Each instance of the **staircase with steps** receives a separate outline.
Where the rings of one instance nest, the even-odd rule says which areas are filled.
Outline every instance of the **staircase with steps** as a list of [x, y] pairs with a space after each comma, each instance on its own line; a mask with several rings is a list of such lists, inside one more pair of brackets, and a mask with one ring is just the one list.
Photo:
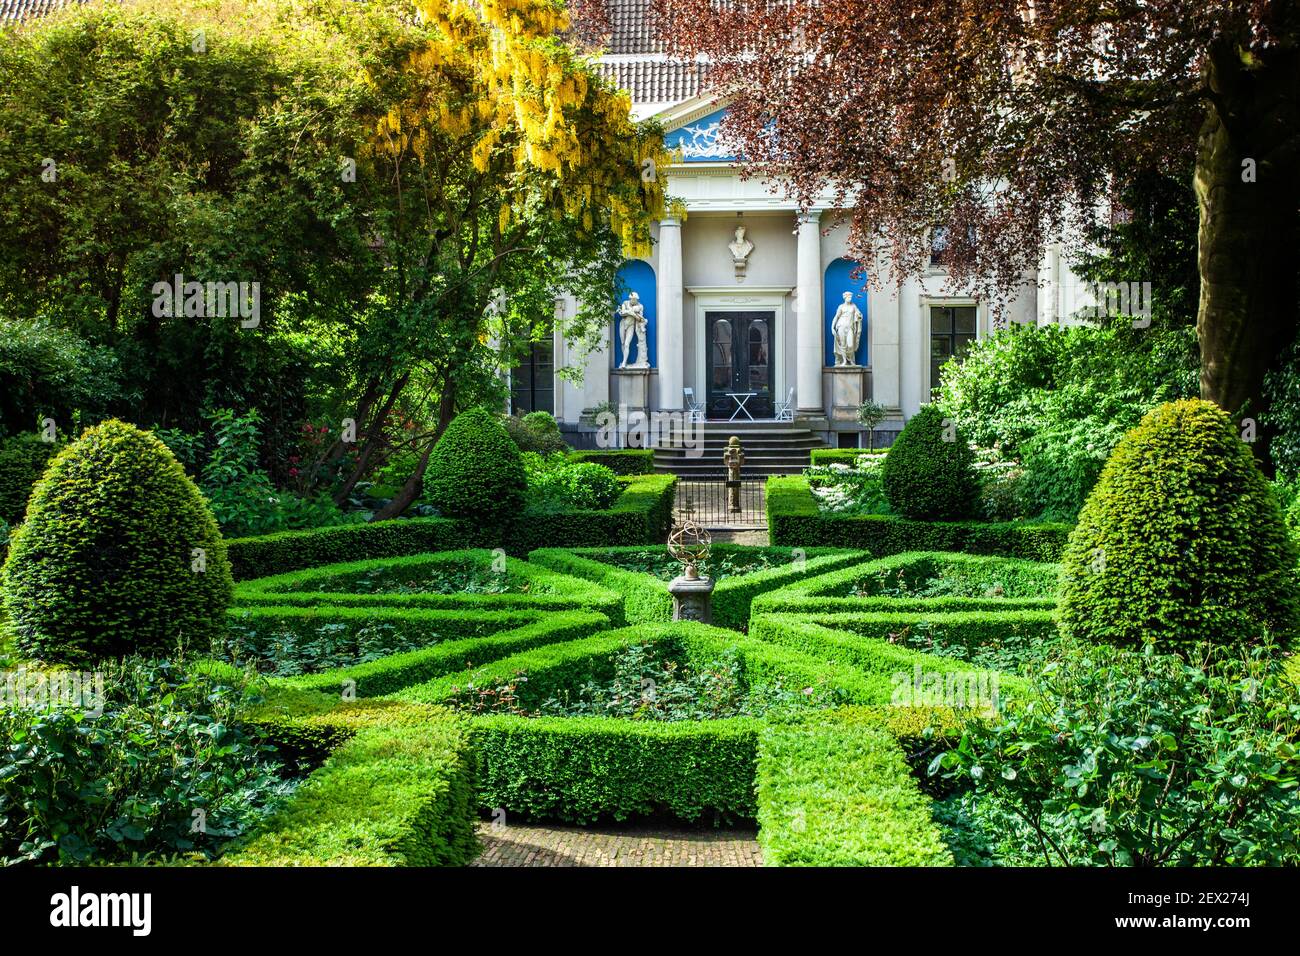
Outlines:
[[745, 457], [742, 473], [743, 478], [757, 478], [772, 475], [798, 474], [811, 463], [809, 454], [812, 449], [827, 447], [820, 437], [800, 423], [761, 421], [753, 422], [708, 421], [704, 423], [703, 455], [699, 454], [699, 449], [685, 449], [668, 444], [654, 448], [656, 472], [677, 474], [681, 478], [702, 477], [718, 477], [726, 474], [722, 454], [731, 435], [739, 437]]

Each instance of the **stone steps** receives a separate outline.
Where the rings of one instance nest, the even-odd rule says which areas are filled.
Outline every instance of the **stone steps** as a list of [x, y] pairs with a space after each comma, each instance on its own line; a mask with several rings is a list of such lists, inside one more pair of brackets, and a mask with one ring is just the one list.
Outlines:
[[[677, 444], [675, 435], [667, 436], [665, 442], [654, 449], [656, 472], [676, 474], [683, 478], [715, 478], [726, 475], [722, 455], [732, 435], [739, 437], [745, 457], [741, 478], [760, 478], [772, 475], [798, 474], [810, 464], [810, 450], [825, 447], [824, 442], [806, 427], [796, 423], [710, 421], [704, 423], [702, 444], [688, 450]], [[691, 439], [698, 440], [699, 435], [692, 435]]]

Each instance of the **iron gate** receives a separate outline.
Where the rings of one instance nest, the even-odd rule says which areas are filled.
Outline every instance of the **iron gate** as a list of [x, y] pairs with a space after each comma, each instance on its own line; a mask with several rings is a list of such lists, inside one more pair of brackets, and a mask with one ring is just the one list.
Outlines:
[[737, 499], [734, 505], [732, 499], [733, 484], [724, 477], [680, 479], [676, 486], [674, 517], [677, 522], [689, 519], [709, 529], [761, 530], [767, 527], [764, 496], [765, 478], [742, 479], [736, 483]]

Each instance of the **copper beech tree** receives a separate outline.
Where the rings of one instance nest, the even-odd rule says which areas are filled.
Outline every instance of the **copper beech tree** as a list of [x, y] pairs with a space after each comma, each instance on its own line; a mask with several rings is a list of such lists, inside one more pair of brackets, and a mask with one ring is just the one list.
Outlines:
[[[1201, 394], [1233, 413], [1255, 415], [1262, 406], [1262, 377], [1296, 336], [1300, 118], [1300, 4], [1274, 0], [656, 0], [656, 26], [676, 55], [706, 61], [711, 87], [732, 97], [723, 132], [735, 139], [756, 172], [775, 177], [806, 204], [823, 188], [834, 188], [851, 224], [851, 247], [863, 262], [882, 252], [899, 278], [925, 267], [933, 228], [948, 226], [948, 261], [956, 279], [983, 277], [990, 295], [1011, 290], [1035, 264], [1044, 242], [1069, 233], [1080, 211], [1097, 211], [1137, 172], [1193, 168], [1200, 215], [1198, 332], [1202, 355]], [[1158, 286], [1161, 276], [1133, 276]]]

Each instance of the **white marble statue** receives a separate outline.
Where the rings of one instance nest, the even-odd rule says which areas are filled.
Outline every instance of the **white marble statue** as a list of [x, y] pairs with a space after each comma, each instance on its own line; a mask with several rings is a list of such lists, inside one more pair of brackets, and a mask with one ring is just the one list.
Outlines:
[[849, 367], [856, 366], [856, 355], [859, 346], [863, 319], [862, 313], [852, 301], [852, 291], [847, 291], [842, 294], [843, 301], [832, 319], [832, 330], [834, 342], [835, 363], [836, 367]]
[[747, 263], [747, 258], [754, 248], [753, 243], [745, 238], [746, 228], [742, 225], [738, 225], [735, 230], [734, 239], [729, 245], [729, 249], [732, 255], [735, 276], [738, 281], [744, 279]]
[[[644, 306], [640, 302], [638, 293], [633, 291], [619, 307], [618, 313], [620, 317], [619, 328], [623, 359], [619, 368], [648, 368], [648, 357], [647, 334], [648, 321], [645, 316]], [[631, 362], [633, 338], [636, 343], [636, 362]]]
[[738, 225], [735, 230], [734, 241], [728, 245], [734, 260], [741, 262], [747, 259], [754, 247], [753, 243], [745, 238], [746, 227], [742, 225]]

